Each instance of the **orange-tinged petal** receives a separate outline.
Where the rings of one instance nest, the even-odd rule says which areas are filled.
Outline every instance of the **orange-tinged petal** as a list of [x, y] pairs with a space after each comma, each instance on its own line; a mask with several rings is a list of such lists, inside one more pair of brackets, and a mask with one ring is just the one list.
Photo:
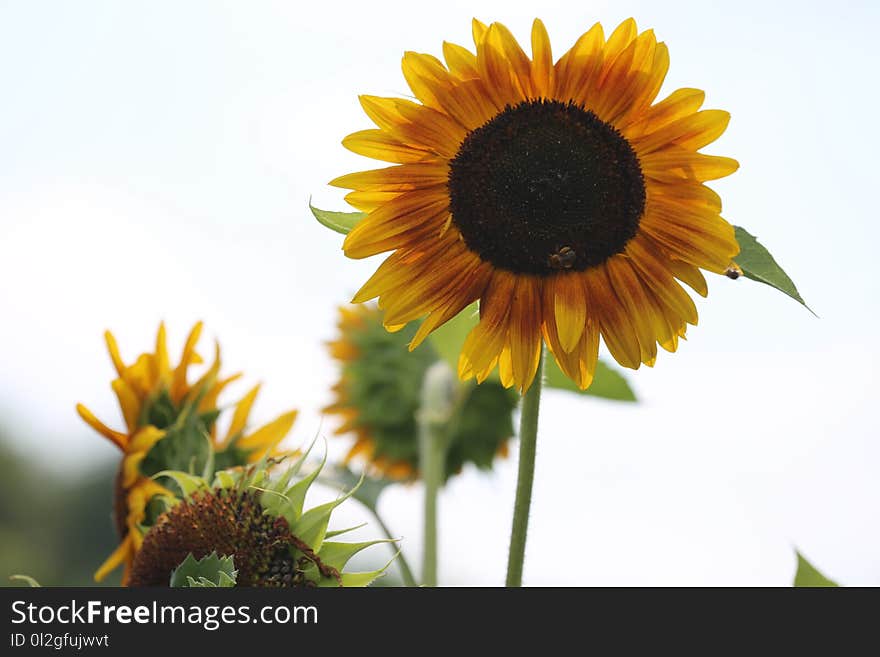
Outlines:
[[95, 582], [101, 582], [107, 575], [115, 570], [121, 565], [130, 561], [134, 557], [134, 552], [131, 538], [127, 535], [109, 557], [103, 562], [94, 575]]
[[677, 120], [659, 129], [634, 140], [637, 153], [642, 157], [646, 154], [673, 144], [683, 148], [695, 151], [714, 141], [725, 131], [730, 119], [730, 114], [722, 110], [703, 110]]
[[275, 447], [289, 433], [292, 428], [298, 413], [297, 411], [291, 411], [282, 415], [271, 422], [258, 429], [251, 434], [241, 439], [237, 442], [237, 446], [247, 449], [270, 449]]
[[159, 384], [164, 386], [169, 384], [171, 371], [167, 344], [166, 328], [164, 322], [161, 321], [157, 333], [154, 362], [156, 369], [156, 377]]
[[137, 431], [132, 437], [128, 447], [127, 452], [131, 454], [141, 452], [145, 454], [159, 441], [165, 437], [166, 432], [151, 425], [148, 425]]
[[485, 37], [488, 27], [482, 22], [475, 18], [472, 21], [472, 36], [476, 47], [478, 47]]
[[76, 407], [77, 412], [83, 420], [99, 433], [108, 439], [123, 451], [126, 451], [127, 444], [129, 439], [128, 435], [111, 429], [104, 424], [87, 408], [81, 404], [77, 404]]
[[444, 186], [448, 183], [449, 168], [446, 163], [429, 162], [421, 163], [405, 164], [384, 168], [343, 175], [329, 182], [331, 186], [364, 191], [376, 190], [391, 191], [407, 191]]
[[555, 71], [553, 64], [552, 50], [548, 33], [542, 21], [536, 18], [533, 23], [531, 35], [532, 57], [531, 70], [532, 88], [536, 96], [543, 97], [551, 97], [554, 86]]
[[196, 354], [195, 349], [201, 335], [203, 327], [203, 322], [199, 321], [194, 325], [189, 334], [185, 343], [178, 366], [174, 370], [170, 391], [170, 395], [175, 402], [179, 402], [185, 395], [188, 391], [187, 376], [189, 366], [195, 363], [195, 358]]
[[632, 140], [657, 130], [673, 122], [696, 113], [703, 104], [705, 97], [704, 92], [698, 89], [688, 88], [683, 88], [675, 91], [662, 101], [646, 109], [641, 113], [631, 114], [621, 122], [620, 127], [623, 135], [628, 139]]
[[604, 265], [587, 270], [584, 280], [591, 306], [590, 314], [597, 319], [602, 337], [612, 356], [623, 366], [633, 369], [638, 369], [641, 363], [641, 350], [638, 337], [623, 306], [610, 285]]
[[647, 177], [665, 183], [676, 183], [684, 180], [705, 181], [718, 179], [729, 175], [735, 172], [739, 166], [738, 162], [732, 158], [702, 154], [674, 145], [644, 155], [640, 158], [640, 162], [643, 174]]
[[572, 351], [579, 342], [586, 325], [587, 311], [584, 289], [580, 273], [570, 273], [557, 275], [546, 279], [545, 293], [551, 293], [553, 300], [553, 312], [560, 345], [565, 353]]
[[689, 263], [676, 259], [672, 258], [667, 263], [673, 275], [678, 279], [685, 283], [704, 298], [708, 293], [708, 289], [706, 281], [700, 269]]
[[437, 157], [427, 150], [403, 143], [392, 135], [377, 129], [369, 129], [353, 133], [344, 138], [342, 142], [343, 146], [356, 153], [371, 158], [394, 163], [411, 163], [434, 159]]
[[138, 428], [142, 407], [142, 403], [141, 399], [127, 382], [122, 379], [116, 379], [110, 384], [117, 397], [129, 432], [133, 432]]
[[569, 51], [565, 53], [555, 65], [555, 76], [556, 80], [554, 96], [561, 100], [571, 99], [584, 104], [589, 108], [592, 91], [601, 71], [603, 61], [604, 33], [601, 24], [597, 23], [579, 38]]
[[511, 305], [510, 315], [508, 320], [511, 363], [515, 385], [523, 392], [529, 388], [537, 371], [541, 349], [541, 290], [542, 282], [539, 277], [520, 275], [517, 279], [514, 295], [510, 301]]
[[236, 406], [225, 438], [221, 446], [224, 447], [232, 440], [243, 432], [247, 424], [250, 413], [257, 396], [261, 388], [261, 384], [257, 384], [240, 400]]
[[450, 71], [459, 78], [463, 80], [477, 78], [479, 75], [476, 65], [476, 57], [474, 53], [459, 45], [443, 41], [443, 53], [446, 64]]
[[117, 342], [113, 334], [108, 330], [104, 332], [104, 336], [107, 348], [115, 369], [116, 369], [118, 376], [122, 377], [126, 368], [119, 351]]

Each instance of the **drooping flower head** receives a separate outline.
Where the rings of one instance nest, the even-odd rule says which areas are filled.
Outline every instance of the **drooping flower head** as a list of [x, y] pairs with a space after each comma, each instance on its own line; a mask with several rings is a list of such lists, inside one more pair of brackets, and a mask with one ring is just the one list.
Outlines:
[[[340, 363], [340, 378], [333, 388], [336, 401], [324, 410], [344, 420], [335, 433], [355, 436], [355, 441], [348, 453], [347, 461], [359, 457], [366, 460], [371, 471], [389, 479], [410, 480], [419, 476], [418, 422], [421, 392], [426, 372], [440, 357], [429, 344], [412, 353], [406, 349], [416, 330], [415, 326], [403, 327], [400, 331], [390, 332], [384, 330], [381, 311], [372, 304], [339, 308], [338, 339], [328, 344], [331, 355]], [[469, 463], [489, 469], [496, 455], [506, 455], [508, 439], [513, 435], [512, 414], [517, 402], [516, 396], [493, 380], [478, 386], [472, 384], [460, 386], [448, 426], [445, 477], [450, 477]]]
[[343, 250], [352, 259], [392, 252], [354, 298], [355, 303], [378, 297], [389, 328], [426, 316], [410, 344], [415, 349], [432, 331], [478, 299], [481, 319], [464, 342], [459, 363], [459, 376], [484, 381], [497, 366], [504, 385], [527, 389], [537, 370], [542, 341], [549, 347], [562, 370], [582, 388], [591, 385], [600, 336], [616, 361], [629, 368], [655, 364], [657, 345], [674, 352], [688, 324], [697, 324], [696, 306], [679, 281], [705, 296], [708, 290], [701, 269], [724, 274], [739, 249], [732, 226], [720, 216], [721, 198], [703, 183], [731, 174], [738, 166], [735, 160], [697, 152], [724, 132], [730, 116], [721, 110], [700, 110], [705, 94], [697, 89], [679, 89], [655, 103], [670, 62], [667, 49], [650, 30], [640, 33], [630, 18], [606, 37], [600, 24], [596, 24], [556, 61], [542, 21], [533, 22], [531, 59], [502, 24], [472, 23], [476, 54], [456, 44], [443, 43], [444, 63], [430, 55], [406, 52], [402, 71], [417, 101], [362, 95], [362, 107], [378, 128], [350, 134], [342, 143], [356, 153], [395, 164], [391, 167], [342, 176], [330, 184], [353, 190], [346, 199], [368, 215], [346, 237]]
[[184, 492], [183, 499], [172, 501], [169, 509], [162, 513], [144, 537], [141, 548], [134, 557], [129, 582], [130, 586], [197, 586], [204, 576], [204, 585], [262, 587], [365, 586], [381, 575], [384, 569], [365, 573], [342, 572], [350, 558], [364, 549], [387, 540], [346, 543], [328, 540], [348, 530], [328, 532], [331, 514], [354, 490], [332, 502], [309, 509], [303, 507], [309, 488], [320, 472], [320, 466], [297, 478], [308, 454], [304, 454], [281, 477], [270, 477], [264, 463], [218, 472], [212, 482], [182, 472], [170, 473]]
[[115, 338], [109, 331], [104, 335], [118, 377], [111, 383], [120, 405], [125, 424], [124, 431], [112, 430], [82, 404], [77, 405], [78, 414], [92, 427], [119, 448], [123, 456], [116, 482], [114, 506], [115, 524], [122, 543], [94, 575], [98, 581], [120, 565], [124, 565], [123, 584], [128, 580], [129, 568], [142, 540], [142, 526], [152, 520], [149, 506], [155, 497], [173, 497], [175, 493], [151, 477], [164, 470], [201, 470], [211, 458], [217, 469], [254, 462], [268, 454], [276, 454], [278, 445], [291, 429], [296, 416], [296, 410], [286, 413], [264, 427], [248, 433], [245, 427], [260, 386], [253, 387], [236, 405], [227, 429], [221, 437], [217, 427], [219, 395], [229, 383], [239, 378], [240, 374], [220, 378], [221, 362], [219, 344], [215, 349], [214, 361], [204, 374], [190, 382], [189, 368], [203, 361], [196, 351], [203, 324], [197, 323], [189, 334], [177, 366], [171, 365], [167, 348], [165, 325], [160, 323], [154, 352], [141, 354], [132, 365], [126, 365], [121, 356]]

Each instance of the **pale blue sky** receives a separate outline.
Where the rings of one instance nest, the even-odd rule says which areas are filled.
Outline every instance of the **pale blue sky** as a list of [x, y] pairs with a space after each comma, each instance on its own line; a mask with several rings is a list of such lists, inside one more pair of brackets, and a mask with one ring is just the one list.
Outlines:
[[[333, 334], [335, 310], [379, 263], [344, 259], [338, 236], [316, 225], [305, 208], [310, 194], [318, 205], [342, 209], [341, 195], [325, 183], [341, 173], [375, 166], [341, 148], [341, 137], [368, 124], [357, 103], [357, 93], [407, 94], [398, 63], [405, 49], [439, 54], [443, 39], [469, 44], [471, 16], [505, 22], [524, 43], [538, 4], [502, 2], [391, 3], [187, 2], [19, 2], [0, 3], [0, 300], [5, 320], [0, 325], [0, 411], [5, 429], [40, 439], [75, 464], [115, 454], [81, 426], [72, 408], [82, 400], [104, 418], [116, 418], [101, 332], [112, 327], [129, 358], [148, 346], [162, 317], [176, 345], [196, 318], [222, 341], [229, 365], [266, 384], [257, 413], [263, 420], [291, 406], [302, 409], [295, 436], [302, 441], [315, 434], [335, 371], [321, 344]], [[557, 56], [597, 19], [609, 28], [631, 15], [669, 44], [672, 63], [664, 94], [682, 85], [706, 89], [706, 106], [728, 109], [733, 117], [727, 133], [707, 150], [739, 159], [741, 171], [714, 186], [724, 198], [725, 217], [757, 234], [792, 276], [821, 320], [771, 289], [744, 280], [711, 279], [709, 299], [697, 301], [702, 319], [678, 354], [662, 354], [655, 369], [629, 375], [644, 402], [638, 407], [585, 401], [552, 391], [545, 398], [526, 582], [534, 584], [789, 584], [795, 543], [831, 575], [848, 584], [880, 584], [878, 391], [876, 224], [878, 4], [866, 2], [615, 2], [540, 2]], [[501, 583], [515, 473], [512, 459], [488, 476], [468, 471], [453, 483], [441, 501], [443, 541], [441, 576], [451, 583]], [[412, 552], [418, 553], [418, 486], [392, 491], [384, 509]], [[576, 542], [582, 561], [572, 577], [553, 567], [560, 541]], [[486, 556], [476, 564], [465, 553], [476, 542]]]

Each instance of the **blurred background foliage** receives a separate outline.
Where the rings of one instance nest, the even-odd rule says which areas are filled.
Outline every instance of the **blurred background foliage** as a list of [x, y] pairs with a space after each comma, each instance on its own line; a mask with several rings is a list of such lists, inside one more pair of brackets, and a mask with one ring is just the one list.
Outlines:
[[[94, 464], [87, 469], [77, 469], [72, 477], [37, 464], [33, 458], [11, 447], [11, 437], [7, 429], [0, 428], [0, 559], [0, 586], [22, 585], [9, 580], [9, 575], [28, 574], [44, 585], [94, 586], [93, 575], [96, 569], [116, 546], [117, 540], [111, 519], [111, 503], [116, 464], [110, 460]], [[115, 586], [119, 583], [117, 574], [105, 580], [104, 585]], [[38, 436], [25, 444], [39, 445]]]

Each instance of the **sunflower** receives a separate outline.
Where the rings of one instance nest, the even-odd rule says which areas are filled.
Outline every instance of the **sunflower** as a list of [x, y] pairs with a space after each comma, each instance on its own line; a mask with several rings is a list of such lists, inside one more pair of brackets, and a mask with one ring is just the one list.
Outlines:
[[219, 344], [215, 349], [215, 361], [196, 382], [189, 382], [189, 367], [203, 362], [196, 350], [203, 324], [198, 322], [188, 335], [179, 363], [173, 368], [170, 363], [166, 341], [165, 323], [159, 325], [154, 352], [141, 354], [132, 365], [125, 365], [114, 337], [109, 331], [104, 334], [108, 350], [118, 376], [112, 383], [126, 426], [125, 432], [111, 429], [82, 404], [77, 405], [77, 411], [84, 421], [119, 448], [123, 455], [115, 485], [114, 516], [121, 543], [94, 575], [98, 582], [120, 565], [124, 565], [123, 583], [127, 582], [131, 563], [142, 542], [142, 526], [154, 519], [150, 506], [155, 497], [174, 498], [173, 492], [152, 478], [158, 473], [173, 469], [204, 468], [211, 458], [218, 469], [254, 462], [266, 455], [276, 453], [278, 444], [291, 429], [297, 413], [292, 411], [246, 436], [245, 427], [260, 386], [253, 387], [236, 405], [228, 429], [221, 438], [218, 434], [216, 421], [221, 412], [217, 405], [218, 396], [228, 384], [239, 378], [240, 374], [218, 379], [221, 362]]
[[170, 472], [169, 477], [179, 482], [185, 494], [160, 516], [146, 534], [132, 564], [130, 586], [188, 586], [199, 586], [216, 586], [218, 581], [225, 580], [224, 586], [266, 587], [365, 586], [383, 574], [385, 569], [362, 573], [342, 572], [349, 559], [359, 552], [375, 544], [394, 541], [387, 539], [350, 543], [327, 540], [352, 530], [327, 531], [332, 512], [356, 491], [351, 491], [332, 502], [308, 509], [303, 507], [309, 488], [319, 475], [323, 464], [305, 475], [297, 477], [307, 457], [306, 452], [281, 477], [270, 477], [267, 467], [275, 463], [266, 460], [254, 465], [218, 471], [211, 480], [181, 472]]
[[[411, 354], [406, 349], [415, 332], [415, 327], [407, 327], [389, 334], [383, 327], [382, 312], [373, 305], [339, 307], [338, 338], [328, 344], [331, 356], [340, 363], [340, 380], [332, 387], [336, 399], [324, 411], [340, 418], [343, 422], [336, 430], [337, 435], [353, 435], [355, 440], [346, 457], [346, 462], [359, 457], [366, 460], [372, 472], [391, 480], [411, 480], [419, 477], [418, 414], [420, 406], [420, 394], [427, 371], [440, 357], [429, 345]], [[471, 384], [461, 386], [456, 396], [457, 401], [446, 431], [445, 479], [457, 473], [468, 462], [485, 469], [490, 467], [496, 455], [506, 456], [508, 439], [513, 435], [512, 414], [517, 402], [517, 397], [497, 383], [490, 381], [478, 386]]]
[[656, 362], [657, 345], [672, 353], [698, 315], [694, 303], [679, 281], [705, 297], [708, 288], [701, 270], [724, 274], [739, 249], [732, 226], [720, 216], [721, 198], [703, 183], [733, 173], [738, 167], [736, 160], [697, 152], [722, 134], [730, 120], [727, 111], [701, 109], [705, 94], [698, 89], [682, 88], [654, 103], [669, 67], [668, 49], [650, 30], [639, 33], [632, 18], [619, 25], [607, 39], [597, 23], [554, 63], [545, 26], [535, 19], [530, 59], [504, 25], [472, 22], [476, 54], [456, 44], [443, 43], [445, 63], [429, 55], [406, 52], [402, 71], [417, 101], [362, 95], [360, 104], [378, 128], [352, 133], [342, 143], [352, 151], [396, 166], [341, 176], [330, 184], [352, 190], [345, 199], [367, 215], [348, 235], [342, 247], [354, 259], [392, 252], [354, 298], [357, 303], [378, 297], [389, 330], [426, 316], [410, 344], [411, 349], [474, 301], [480, 301], [480, 321], [464, 341], [458, 375], [483, 381], [498, 367], [502, 384], [526, 390], [536, 374], [543, 340], [562, 369], [582, 390], [591, 385], [600, 337], [619, 364], [633, 369]]

